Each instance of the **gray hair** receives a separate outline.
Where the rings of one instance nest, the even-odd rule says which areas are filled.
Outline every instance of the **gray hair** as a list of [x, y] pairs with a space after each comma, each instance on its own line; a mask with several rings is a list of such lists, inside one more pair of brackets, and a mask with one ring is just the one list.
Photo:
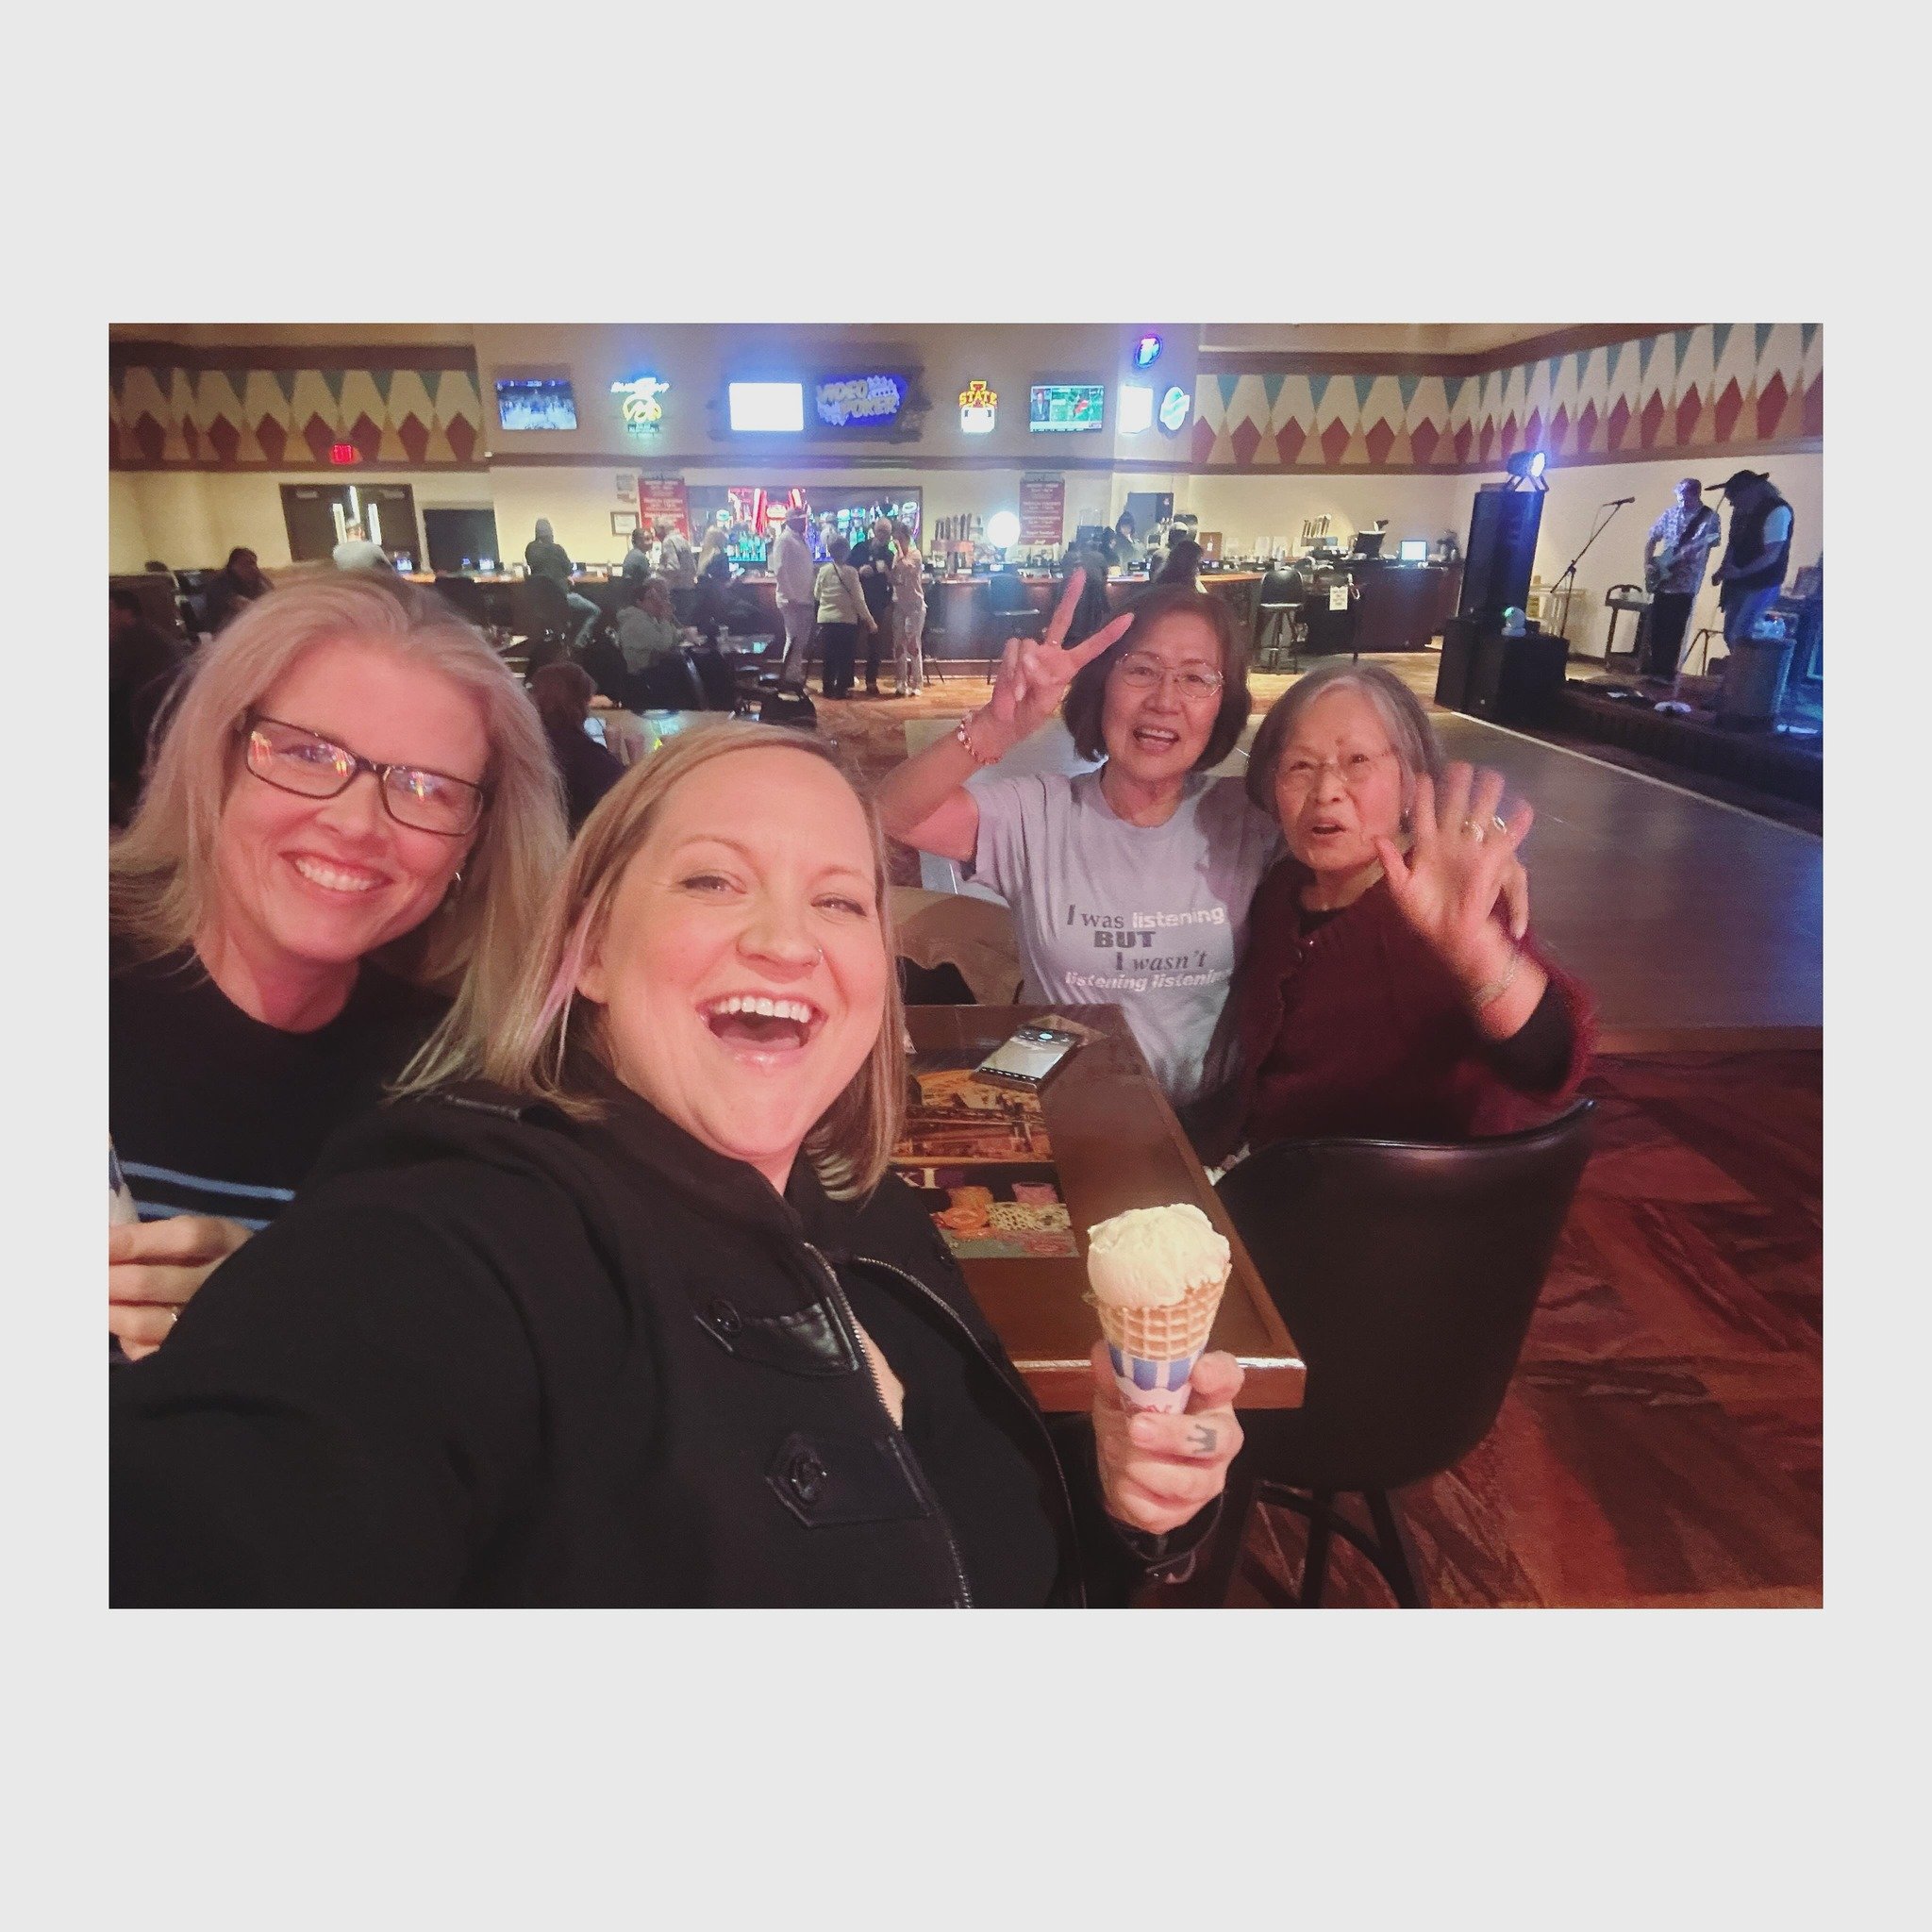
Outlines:
[[1249, 797], [1257, 808], [1273, 816], [1276, 814], [1275, 779], [1280, 759], [1304, 714], [1319, 697], [1338, 689], [1357, 691], [1375, 709], [1402, 768], [1405, 809], [1417, 775], [1424, 774], [1439, 781], [1444, 766], [1441, 752], [1422, 704], [1401, 680], [1381, 666], [1349, 663], [1322, 666], [1298, 679], [1273, 706], [1258, 727], [1250, 753], [1245, 781]]

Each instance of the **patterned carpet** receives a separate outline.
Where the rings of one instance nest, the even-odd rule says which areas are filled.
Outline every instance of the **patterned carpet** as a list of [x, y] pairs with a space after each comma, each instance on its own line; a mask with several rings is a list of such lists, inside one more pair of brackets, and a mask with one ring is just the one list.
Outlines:
[[[1585, 1175], [1508, 1397], [1491, 1435], [1457, 1468], [1399, 1499], [1431, 1601], [1443, 1606], [1814, 1606], [1822, 1603], [1822, 1054], [1772, 1050], [1743, 1055], [1691, 1053], [1600, 1058], [1584, 1090], [1599, 1102], [1597, 1151]], [[904, 758], [904, 723], [915, 715], [955, 716], [986, 699], [985, 679], [955, 677], [911, 699], [820, 703], [821, 730], [838, 739], [863, 782]], [[1284, 1584], [1298, 1576], [1305, 1529], [1294, 1516], [1264, 1508], [1249, 1530], [1248, 1554]], [[1388, 1605], [1389, 1592], [1363, 1558], [1337, 1544], [1326, 1594], [1335, 1606]], [[1436, 659], [1418, 654], [1383, 659], [1427, 696]], [[1280, 675], [1254, 679], [1257, 715], [1291, 680]], [[916, 861], [895, 850], [894, 882], [917, 883]], [[1229, 1601], [1256, 1606], [1262, 1598], [1243, 1577]], [[1151, 1593], [1152, 1604], [1184, 1604], [1186, 1591]]]

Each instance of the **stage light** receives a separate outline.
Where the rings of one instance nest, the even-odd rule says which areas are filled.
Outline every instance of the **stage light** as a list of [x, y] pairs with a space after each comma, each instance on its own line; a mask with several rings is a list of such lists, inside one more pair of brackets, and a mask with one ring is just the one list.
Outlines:
[[1532, 483], [1541, 488], [1548, 487], [1542, 481], [1547, 463], [1547, 456], [1541, 450], [1526, 450], [1518, 452], [1508, 458], [1506, 466], [1507, 474], [1516, 483]]

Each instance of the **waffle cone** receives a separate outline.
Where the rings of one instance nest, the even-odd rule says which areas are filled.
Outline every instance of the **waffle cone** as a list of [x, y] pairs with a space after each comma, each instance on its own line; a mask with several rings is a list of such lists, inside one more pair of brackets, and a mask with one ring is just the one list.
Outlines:
[[1173, 1361], [1195, 1356], [1204, 1350], [1228, 1278], [1224, 1273], [1220, 1278], [1190, 1291], [1179, 1303], [1153, 1307], [1117, 1307], [1094, 1299], [1105, 1340], [1126, 1355], [1147, 1361]]

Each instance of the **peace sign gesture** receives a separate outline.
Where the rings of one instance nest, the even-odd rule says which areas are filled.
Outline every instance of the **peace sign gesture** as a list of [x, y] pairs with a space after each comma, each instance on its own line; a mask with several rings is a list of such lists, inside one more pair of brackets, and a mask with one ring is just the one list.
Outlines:
[[1069, 574], [1063, 592], [1041, 639], [1009, 638], [994, 675], [992, 695], [982, 714], [989, 741], [983, 752], [998, 755], [1043, 724], [1057, 710], [1072, 678], [1124, 634], [1134, 620], [1131, 612], [1121, 614], [1081, 642], [1069, 648], [1062, 643], [1085, 583], [1085, 572], [1077, 567]]
[[1505, 790], [1502, 775], [1487, 769], [1478, 775], [1468, 762], [1454, 762], [1446, 766], [1440, 803], [1432, 781], [1425, 773], [1415, 777], [1413, 844], [1407, 859], [1390, 840], [1378, 838], [1374, 842], [1392, 899], [1404, 917], [1471, 991], [1492, 980], [1499, 958], [1507, 960], [1510, 941], [1491, 914], [1518, 868], [1516, 855], [1535, 818], [1531, 806], [1522, 802], [1506, 824], [1496, 813]]

